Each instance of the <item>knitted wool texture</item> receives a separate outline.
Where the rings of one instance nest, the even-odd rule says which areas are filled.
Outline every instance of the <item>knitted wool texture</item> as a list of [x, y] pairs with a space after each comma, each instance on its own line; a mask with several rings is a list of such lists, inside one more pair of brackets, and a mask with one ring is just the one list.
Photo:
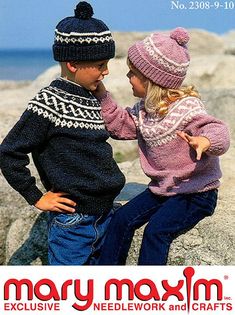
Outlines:
[[91, 5], [84, 1], [79, 2], [75, 10], [75, 16], [65, 18], [58, 23], [55, 30], [55, 36], [53, 50], [54, 59], [61, 62], [66, 61], [95, 61], [113, 58], [115, 54], [115, 44], [110, 31], [107, 26], [103, 21], [93, 18], [92, 19], [93, 11]]
[[188, 43], [189, 39], [188, 32], [183, 28], [177, 28], [169, 34], [153, 33], [142, 41], [136, 43], [128, 49], [128, 56], [130, 60], [139, 71], [147, 78], [156, 84], [166, 88], [176, 89], [180, 87], [186, 75], [190, 59], [186, 44]]

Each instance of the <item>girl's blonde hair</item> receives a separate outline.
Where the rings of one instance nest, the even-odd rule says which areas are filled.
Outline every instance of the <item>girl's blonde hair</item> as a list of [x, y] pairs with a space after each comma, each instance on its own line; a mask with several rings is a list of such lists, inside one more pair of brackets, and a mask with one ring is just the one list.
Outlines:
[[157, 113], [162, 116], [166, 115], [170, 104], [176, 101], [184, 98], [190, 96], [192, 96], [200, 98], [200, 96], [197, 90], [195, 90], [194, 86], [183, 86], [178, 89], [174, 89], [164, 88], [155, 84], [152, 81], [148, 80], [147, 91], [145, 101], [145, 109], [148, 113], [152, 113], [153, 114]]
[[191, 96], [200, 98], [200, 95], [196, 89], [192, 86], [183, 86], [178, 89], [172, 89], [161, 87], [145, 77], [132, 63], [127, 57], [127, 64], [130, 69], [136, 71], [139, 75], [140, 79], [146, 82], [147, 86], [147, 90], [145, 100], [145, 108], [146, 112], [153, 114], [157, 113], [162, 116], [166, 115], [170, 104], [180, 99], [182, 99], [188, 96]]

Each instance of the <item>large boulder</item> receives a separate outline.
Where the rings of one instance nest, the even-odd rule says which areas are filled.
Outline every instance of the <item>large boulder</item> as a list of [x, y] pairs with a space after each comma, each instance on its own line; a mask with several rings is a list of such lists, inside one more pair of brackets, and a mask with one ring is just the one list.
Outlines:
[[235, 76], [234, 71], [231, 71], [231, 69], [235, 69], [235, 56], [229, 55], [217, 55], [205, 56], [199, 55], [201, 56], [196, 56], [192, 58], [186, 78], [184, 84], [192, 84], [200, 90], [203, 89], [208, 89], [212, 90], [219, 89], [233, 89], [235, 82]]
[[20, 216], [11, 224], [6, 240], [6, 259], [5, 263], [9, 265], [38, 265], [47, 264], [47, 213], [38, 213], [39, 211], [35, 210], [33, 211], [31, 207], [24, 207], [22, 212]]
[[235, 55], [235, 30], [232, 30], [228, 32], [229, 33], [224, 34], [222, 38], [224, 42], [225, 48], [225, 53], [228, 54]]
[[113, 32], [113, 36], [116, 43], [116, 50], [115, 57], [118, 58], [126, 58], [127, 56], [128, 48], [132, 45], [137, 41], [143, 40], [143, 39], [151, 33], [148, 32]]
[[[222, 37], [214, 33], [210, 32], [200, 29], [189, 29], [190, 38], [189, 45], [190, 52], [191, 56], [200, 55], [223, 54], [226, 50], [224, 41]], [[127, 56], [128, 48], [136, 42], [142, 40], [147, 36], [154, 32], [167, 33], [171, 30], [158, 31], [160, 30], [154, 30], [150, 32], [114, 32], [113, 35], [116, 42], [116, 58], [122, 58]]]
[[208, 55], [208, 56], [216, 54], [223, 54], [225, 51], [225, 45], [222, 37], [214, 33], [205, 31], [206, 30], [198, 29], [191, 29], [189, 30], [190, 36], [189, 47], [190, 53], [193, 59], [196, 55]]

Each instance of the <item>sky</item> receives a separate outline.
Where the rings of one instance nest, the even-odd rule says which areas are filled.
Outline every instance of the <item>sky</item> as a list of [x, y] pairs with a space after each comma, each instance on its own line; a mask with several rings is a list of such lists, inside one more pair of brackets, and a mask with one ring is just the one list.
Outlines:
[[[101, 19], [107, 24], [112, 31], [146, 31], [169, 30], [175, 27], [180, 26], [187, 28], [197, 28], [220, 34], [225, 33], [235, 28], [235, 0], [231, 1], [188, 1], [182, 0], [178, 1], [164, 0], [89, 0], [94, 10], [94, 17]], [[0, 0], [0, 49], [23, 49], [50, 48], [52, 44], [54, 35], [54, 30], [57, 23], [66, 16], [72, 16], [78, 0]], [[199, 4], [202, 8], [196, 8]]]

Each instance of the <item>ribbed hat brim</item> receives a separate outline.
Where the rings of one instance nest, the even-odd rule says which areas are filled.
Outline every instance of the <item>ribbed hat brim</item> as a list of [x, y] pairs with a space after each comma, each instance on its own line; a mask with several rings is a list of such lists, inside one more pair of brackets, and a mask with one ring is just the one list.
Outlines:
[[110, 59], [114, 57], [115, 55], [115, 45], [114, 41], [112, 42], [95, 45], [86, 45], [88, 46], [82, 45], [78, 46], [77, 44], [76, 46], [70, 45], [61, 45], [54, 44], [53, 47], [53, 55], [55, 60], [60, 62], [67, 61], [94, 61]]

